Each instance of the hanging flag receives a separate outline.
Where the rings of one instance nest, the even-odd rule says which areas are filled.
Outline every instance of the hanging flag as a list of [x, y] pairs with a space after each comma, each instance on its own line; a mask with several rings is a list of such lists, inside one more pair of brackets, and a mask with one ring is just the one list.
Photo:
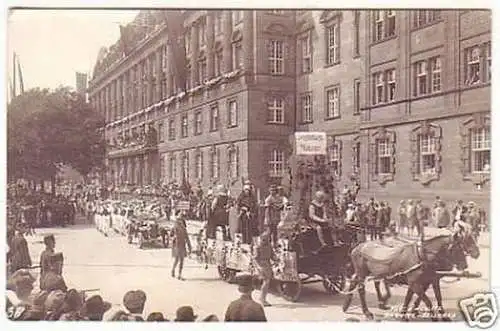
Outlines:
[[20, 94], [23, 94], [24, 92], [24, 85], [22, 73], [21, 67], [19, 59], [19, 57], [17, 57], [17, 66], [19, 77], [20, 90]]

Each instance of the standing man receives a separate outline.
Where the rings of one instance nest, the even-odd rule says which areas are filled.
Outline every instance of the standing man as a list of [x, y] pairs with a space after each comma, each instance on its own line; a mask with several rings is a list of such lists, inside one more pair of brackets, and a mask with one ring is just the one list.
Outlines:
[[48, 269], [40, 280], [40, 289], [49, 292], [59, 290], [66, 292], [67, 288], [66, 284], [62, 275], [63, 262], [64, 258], [62, 253], [57, 253], [49, 256], [48, 261]]
[[278, 225], [281, 220], [281, 212], [284, 208], [283, 201], [282, 197], [279, 196], [278, 191], [276, 185], [271, 185], [269, 192], [270, 192], [269, 196], [265, 198], [265, 214], [264, 223], [269, 229], [273, 245], [276, 247], [278, 243]]
[[175, 270], [178, 264], [179, 265], [178, 280], [186, 280], [182, 277], [182, 273], [184, 262], [184, 258], [191, 253], [191, 245], [185, 223], [182, 215], [179, 215], [177, 219], [173, 230], [172, 231], [173, 238], [172, 251], [172, 256], [175, 258], [171, 273], [171, 277], [175, 277]]
[[267, 296], [268, 292], [273, 276], [273, 272], [272, 268], [271, 261], [276, 259], [272, 248], [270, 234], [269, 229], [266, 229], [262, 234], [259, 242], [256, 248], [255, 255], [255, 261], [260, 277], [263, 281], [261, 289], [261, 295], [260, 300], [261, 304], [265, 307], [271, 306], [271, 304], [267, 302]]
[[375, 240], [376, 238], [376, 227], [377, 221], [378, 207], [373, 197], [371, 197], [367, 206], [367, 226], [370, 237], [370, 240]]
[[238, 214], [239, 223], [239, 227], [238, 232], [242, 232], [242, 237], [243, 243], [247, 244], [251, 244], [254, 236], [258, 235], [258, 224], [256, 224], [257, 206], [257, 201], [256, 197], [252, 194], [250, 185], [247, 184], [243, 186], [243, 190], [238, 197], [236, 203]]
[[216, 227], [221, 226], [223, 230], [224, 241], [232, 240], [228, 229], [229, 225], [229, 199], [228, 195], [227, 190], [223, 185], [217, 185], [216, 196], [213, 200], [211, 206], [211, 213], [207, 228], [207, 236], [211, 239], [215, 239], [216, 235]]
[[51, 235], [45, 235], [43, 239], [43, 241], [45, 245], [45, 250], [41, 253], [40, 258], [40, 278], [43, 278], [45, 273], [49, 270], [49, 257], [55, 253], [55, 239], [54, 235], [50, 234]]
[[240, 298], [230, 303], [226, 311], [224, 322], [267, 322], [267, 320], [263, 307], [252, 299], [253, 283], [253, 277], [249, 274], [238, 275], [236, 279], [239, 285], [237, 290], [242, 294]]
[[27, 242], [24, 236], [24, 229], [19, 226], [16, 230], [13, 238], [11, 242], [11, 250], [10, 248], [11, 256], [11, 273], [21, 269], [25, 269], [31, 267], [32, 263], [29, 251]]

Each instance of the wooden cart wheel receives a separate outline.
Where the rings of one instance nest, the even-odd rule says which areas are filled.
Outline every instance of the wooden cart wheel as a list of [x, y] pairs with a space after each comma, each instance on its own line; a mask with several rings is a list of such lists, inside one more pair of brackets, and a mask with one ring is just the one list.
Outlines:
[[348, 273], [347, 268], [343, 268], [335, 274], [331, 275], [325, 275], [323, 278], [323, 285], [326, 291], [332, 294], [343, 294], [347, 293], [348, 287], [348, 281], [351, 275]]
[[301, 293], [302, 288], [302, 284], [300, 280], [296, 280], [298, 281], [280, 281], [278, 284], [278, 289], [279, 293], [282, 297], [288, 301], [292, 302], [296, 302], [298, 299]]

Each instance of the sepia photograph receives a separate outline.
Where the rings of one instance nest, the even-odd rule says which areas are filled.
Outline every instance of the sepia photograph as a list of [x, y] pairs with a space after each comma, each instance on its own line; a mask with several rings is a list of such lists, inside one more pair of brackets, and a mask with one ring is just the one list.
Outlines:
[[5, 189], [6, 273], [6, 305], [3, 316], [13, 326], [22, 321], [291, 322], [299, 321], [364, 322], [455, 322], [462, 327], [492, 328], [499, 314], [492, 284], [490, 207], [491, 151], [492, 9], [443, 8], [301, 8], [18, 8], [8, 8], [6, 59], [6, 185]]

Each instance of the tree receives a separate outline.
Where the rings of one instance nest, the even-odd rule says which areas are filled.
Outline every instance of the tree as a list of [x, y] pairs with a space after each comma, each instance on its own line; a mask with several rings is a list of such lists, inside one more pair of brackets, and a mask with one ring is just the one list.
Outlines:
[[80, 172], [83, 176], [87, 176], [92, 170], [101, 167], [104, 159], [104, 141], [101, 131], [97, 130], [104, 124], [102, 120], [85, 100], [78, 94], [71, 92], [69, 88], [62, 87], [53, 91], [36, 89], [30, 90], [20, 96], [14, 98], [8, 106], [7, 120], [8, 126], [8, 175], [9, 179], [23, 178], [31, 180], [44, 180], [51, 179], [54, 185], [57, 172], [62, 165], [70, 165]]

